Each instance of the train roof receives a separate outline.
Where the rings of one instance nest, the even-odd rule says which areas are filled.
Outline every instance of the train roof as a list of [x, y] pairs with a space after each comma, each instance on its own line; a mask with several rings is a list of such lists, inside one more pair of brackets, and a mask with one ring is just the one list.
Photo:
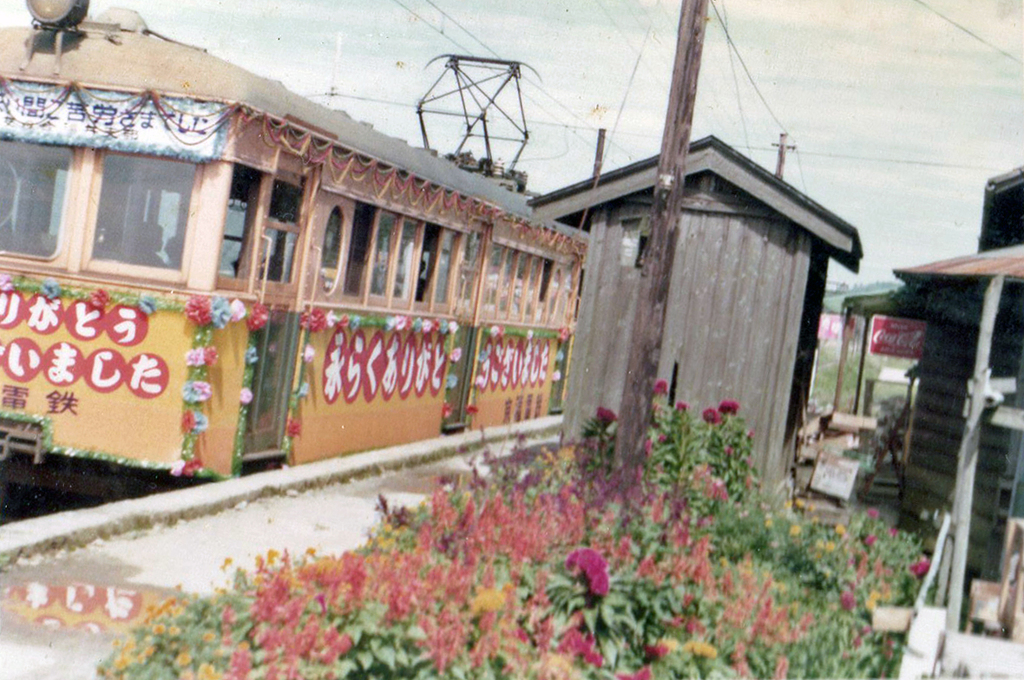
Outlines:
[[126, 10], [112, 10], [95, 20], [82, 23], [78, 33], [66, 33], [59, 71], [55, 74], [56, 59], [52, 43], [41, 38], [31, 60], [25, 66], [26, 42], [34, 33], [31, 27], [0, 28], [0, 78], [129, 91], [153, 91], [165, 95], [240, 104], [281, 119], [285, 119], [335, 140], [338, 144], [465, 195], [476, 197], [520, 218], [529, 219], [528, 197], [505, 189], [490, 179], [461, 170], [444, 158], [373, 129], [371, 125], [354, 120], [345, 113], [322, 106], [288, 90], [281, 82], [261, 77], [201, 49], [159, 37], [148, 29], [136, 13]]

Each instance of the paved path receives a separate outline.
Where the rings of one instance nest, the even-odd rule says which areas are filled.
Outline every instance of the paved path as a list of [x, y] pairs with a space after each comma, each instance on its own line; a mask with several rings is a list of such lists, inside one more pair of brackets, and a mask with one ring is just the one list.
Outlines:
[[[455, 438], [440, 438], [427, 445], [423, 443], [370, 454], [274, 472], [107, 506], [17, 523], [0, 528], [0, 554], [23, 554], [0, 573], [0, 680], [92, 680], [96, 664], [110, 653], [112, 641], [142, 617], [147, 604], [158, 602], [178, 589], [202, 595], [226, 584], [234, 566], [252, 567], [256, 556], [272, 549], [300, 554], [313, 547], [320, 553], [339, 553], [362, 545], [375, 521], [377, 497], [382, 493], [391, 504], [417, 504], [430, 492], [439, 476], [470, 473], [470, 453], [353, 481], [336, 481], [375, 469], [380, 464], [396, 465], [431, 459], [450, 449]], [[559, 421], [521, 428], [542, 440]], [[194, 511], [194, 506], [213, 507], [213, 514], [173, 521]], [[146, 527], [141, 518], [171, 521]], [[511, 443], [491, 444], [491, 450], [509, 449]]]

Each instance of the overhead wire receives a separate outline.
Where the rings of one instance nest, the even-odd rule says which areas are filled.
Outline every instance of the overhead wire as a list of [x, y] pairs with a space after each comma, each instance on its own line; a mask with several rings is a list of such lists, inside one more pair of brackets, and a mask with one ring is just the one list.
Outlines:
[[1012, 60], [1019, 64], [1024, 63], [1020, 57], [1014, 55], [991, 43], [986, 40], [963, 25], [942, 13], [927, 3], [922, 0], [910, 0], [913, 2], [925, 8], [961, 31], [990, 48]]
[[[730, 68], [734, 84], [738, 109], [743, 130], [745, 145], [748, 151], [748, 155], [752, 155], [747, 125], [743, 107], [735, 65], [734, 57], [732, 49], [726, 49], [729, 56]], [[722, 7], [723, 23], [723, 28], [727, 28], [728, 17], [724, 0], [722, 0]]]

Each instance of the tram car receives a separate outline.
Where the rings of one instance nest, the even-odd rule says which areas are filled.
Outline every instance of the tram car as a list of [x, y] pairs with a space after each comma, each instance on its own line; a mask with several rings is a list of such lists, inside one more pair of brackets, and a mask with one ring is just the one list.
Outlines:
[[0, 454], [11, 480], [18, 461], [44, 485], [46, 467], [81, 460], [103, 463], [89, 483], [141, 467], [178, 476], [225, 477], [273, 464], [296, 464], [436, 436], [443, 432], [538, 418], [560, 410], [571, 343], [575, 300], [586, 243], [580, 235], [531, 220], [525, 196], [377, 131], [196, 48], [156, 36], [133, 11], [115, 10], [72, 26], [35, 15], [34, 27], [4, 29], [0, 41]]

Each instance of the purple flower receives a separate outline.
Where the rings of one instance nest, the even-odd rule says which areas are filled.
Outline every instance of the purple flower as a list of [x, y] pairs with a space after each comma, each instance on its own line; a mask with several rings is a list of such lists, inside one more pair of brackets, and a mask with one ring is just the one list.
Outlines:
[[720, 412], [713, 408], [708, 408], [703, 411], [702, 416], [705, 422], [712, 425], [719, 425], [722, 421], [722, 417]]
[[669, 390], [669, 385], [667, 380], [663, 379], [658, 379], [654, 384], [654, 395], [667, 395]]
[[740, 404], [734, 400], [722, 400], [718, 407], [718, 411], [724, 415], [736, 415], [740, 409]]
[[689, 410], [689, 404], [684, 401], [677, 401], [675, 405], [675, 409], [680, 412]]
[[605, 407], [597, 407], [595, 418], [602, 424], [608, 425], [617, 421], [617, 415], [611, 410]]
[[243, 405], [247, 405], [251, 403], [254, 397], [253, 393], [250, 389], [246, 388], [242, 388], [240, 395], [240, 403]]

